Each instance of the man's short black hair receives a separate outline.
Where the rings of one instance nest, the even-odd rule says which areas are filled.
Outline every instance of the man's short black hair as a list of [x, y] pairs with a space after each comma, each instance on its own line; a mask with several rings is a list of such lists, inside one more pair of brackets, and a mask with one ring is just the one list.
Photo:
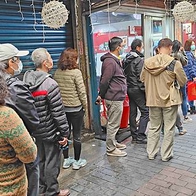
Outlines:
[[143, 40], [138, 39], [134, 39], [132, 43], [131, 44], [131, 50], [136, 50], [137, 47], [141, 47], [143, 42], [141, 41]]
[[111, 52], [115, 51], [118, 46], [120, 46], [123, 41], [120, 37], [114, 37], [110, 39], [108, 43], [109, 49]]
[[170, 48], [168, 47], [173, 46], [173, 43], [171, 39], [167, 38], [164, 38], [160, 40], [158, 44], [158, 48], [163, 48], [161, 47], [166, 48]]

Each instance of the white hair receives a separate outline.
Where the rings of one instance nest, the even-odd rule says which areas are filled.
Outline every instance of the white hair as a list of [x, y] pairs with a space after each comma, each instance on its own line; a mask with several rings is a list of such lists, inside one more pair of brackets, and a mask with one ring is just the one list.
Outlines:
[[43, 61], [48, 60], [48, 51], [44, 48], [38, 48], [33, 51], [31, 56], [32, 60], [33, 61], [36, 68], [38, 67], [42, 67], [41, 66], [43, 62]]

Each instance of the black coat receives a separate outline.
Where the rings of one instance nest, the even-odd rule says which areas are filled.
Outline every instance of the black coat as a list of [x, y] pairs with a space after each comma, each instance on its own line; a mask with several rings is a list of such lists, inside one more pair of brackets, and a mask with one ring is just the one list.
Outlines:
[[126, 56], [122, 63], [123, 65], [124, 72], [127, 80], [127, 87], [130, 88], [139, 89], [144, 90], [144, 86], [142, 82], [140, 80], [140, 75], [143, 67], [144, 61], [143, 56], [144, 58], [143, 54], [140, 53], [136, 51], [132, 51]]
[[8, 77], [6, 80], [8, 87], [9, 92], [9, 96], [6, 99], [6, 105], [10, 107], [15, 110], [15, 112], [19, 115], [26, 127], [29, 133], [33, 136], [33, 135], [36, 131], [37, 128], [39, 124], [39, 118], [34, 103], [35, 103], [34, 99], [29, 90], [27, 86], [21, 81], [18, 78], [14, 77]]
[[29, 87], [29, 88], [33, 95], [35, 100], [35, 105], [39, 116], [40, 122], [40, 123], [35, 133], [34, 132], [34, 137], [42, 140], [51, 142], [55, 142], [60, 139], [56, 137], [59, 132], [59, 136], [66, 137], [68, 137], [69, 133], [69, 128], [61, 96], [59, 88], [57, 83], [53, 78], [52, 80], [51, 75], [45, 72], [41, 71], [27, 71], [24, 75], [23, 80]]

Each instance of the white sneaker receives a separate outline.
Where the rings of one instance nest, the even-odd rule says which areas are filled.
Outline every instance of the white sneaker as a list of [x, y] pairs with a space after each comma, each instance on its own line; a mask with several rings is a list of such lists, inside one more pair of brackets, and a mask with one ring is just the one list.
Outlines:
[[111, 152], [107, 152], [107, 155], [110, 156], [122, 157], [127, 156], [127, 153], [123, 151], [121, 151], [121, 150], [117, 148]]
[[183, 123], [187, 123], [192, 121], [192, 119], [191, 118], [187, 116], [188, 117], [184, 117]]
[[73, 164], [74, 160], [72, 157], [68, 157], [70, 158], [64, 159], [63, 166], [63, 168], [66, 169], [68, 168]]
[[76, 159], [73, 163], [72, 168], [75, 170], [81, 169], [80, 168], [85, 166], [87, 163], [88, 162], [84, 159], [79, 159], [77, 162]]

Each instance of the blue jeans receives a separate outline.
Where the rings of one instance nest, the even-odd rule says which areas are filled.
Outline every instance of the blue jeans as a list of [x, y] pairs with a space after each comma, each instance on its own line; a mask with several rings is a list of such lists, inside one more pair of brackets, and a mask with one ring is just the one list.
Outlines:
[[189, 101], [189, 104], [190, 108], [194, 107], [194, 101]]
[[182, 102], [181, 107], [183, 115], [183, 116], [187, 116], [188, 110], [187, 106], [188, 100], [187, 95], [186, 86], [185, 84], [182, 88], [181, 86], [182, 98]]

